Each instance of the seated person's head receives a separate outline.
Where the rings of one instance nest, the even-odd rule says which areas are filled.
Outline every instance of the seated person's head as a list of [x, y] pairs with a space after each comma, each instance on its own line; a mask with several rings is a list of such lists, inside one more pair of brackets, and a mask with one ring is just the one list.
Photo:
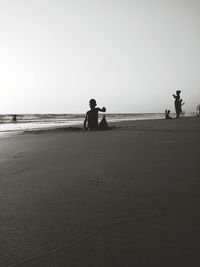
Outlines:
[[89, 104], [91, 109], [94, 108], [96, 108], [94, 107], [98, 104], [96, 104], [96, 100], [94, 99], [90, 99]]

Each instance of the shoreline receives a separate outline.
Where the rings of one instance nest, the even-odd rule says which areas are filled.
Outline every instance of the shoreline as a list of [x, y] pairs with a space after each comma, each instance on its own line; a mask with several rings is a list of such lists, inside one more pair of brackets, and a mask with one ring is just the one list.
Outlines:
[[[16, 133], [26, 131], [32, 130], [34, 131], [39, 130], [59, 128], [64, 128], [82, 126], [84, 119], [84, 114], [20, 114], [17, 122], [5, 121], [9, 114], [5, 115], [1, 115], [0, 130], [0, 135], [5, 133], [16, 132]], [[165, 115], [162, 113], [106, 113], [106, 117], [108, 124], [119, 123], [122, 121], [130, 121], [160, 119], [164, 119]], [[184, 117], [194, 116], [194, 114], [187, 113]], [[103, 115], [104, 114], [99, 114], [99, 122]], [[5, 116], [5, 120], [4, 117]]]
[[[17, 135], [24, 134], [35, 134], [48, 133], [67, 132], [82, 132], [83, 130], [82, 124], [78, 123], [78, 124], [69, 125], [65, 126], [53, 126], [47, 127], [41, 128], [43, 127], [37, 128], [28, 129], [12, 130], [4, 131], [0, 132], [0, 138], [4, 137]], [[150, 122], [155, 121], [167, 121], [169, 122], [176, 121], [176, 122], [187, 119], [191, 119], [200, 118], [197, 116], [187, 116], [179, 119], [166, 120], [165, 118], [160, 118], [154, 119], [156, 118], [148, 119], [140, 119], [128, 120], [130, 119], [125, 120], [109, 121], [108, 123], [110, 127], [110, 128], [114, 127], [114, 129], [124, 127], [130, 126], [134, 124], [135, 125], [141, 125], [141, 124]], [[170, 124], [168, 123], [166, 122], [166, 124]], [[112, 129], [108, 129], [111, 130], [113, 130]]]

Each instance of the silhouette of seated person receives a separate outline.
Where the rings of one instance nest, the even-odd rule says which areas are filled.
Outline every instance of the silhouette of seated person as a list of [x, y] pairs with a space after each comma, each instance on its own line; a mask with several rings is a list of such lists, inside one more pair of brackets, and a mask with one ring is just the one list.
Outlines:
[[165, 113], [165, 119], [172, 119], [172, 117], [170, 115], [170, 110], [166, 110]]
[[17, 122], [17, 115], [13, 115], [12, 122]]
[[[95, 106], [98, 104], [96, 104], [96, 100], [94, 99], [92, 99], [89, 101], [90, 109], [86, 114], [84, 122], [84, 130], [88, 130], [92, 131], [94, 130], [98, 130], [99, 126], [98, 125], [98, 114], [99, 110], [101, 112], [105, 112], [106, 110], [106, 109], [104, 106], [102, 109]], [[89, 126], [87, 127], [86, 128], [86, 123]]]

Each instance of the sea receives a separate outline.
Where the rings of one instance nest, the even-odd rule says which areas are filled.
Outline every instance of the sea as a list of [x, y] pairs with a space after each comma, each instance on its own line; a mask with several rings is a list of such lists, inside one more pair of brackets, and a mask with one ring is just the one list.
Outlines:
[[[71, 126], [82, 126], [84, 120], [85, 114], [18, 114], [16, 123], [12, 121], [13, 117], [13, 114], [0, 114], [0, 133], [3, 133], [21, 131], [47, 129]], [[106, 114], [106, 118], [107, 122], [115, 122], [131, 120], [159, 119], [164, 118], [164, 114], [162, 113], [117, 113], [112, 114]], [[103, 115], [99, 113], [99, 122]]]
[[[36, 130], [47, 129], [67, 127], [74, 126], [78, 126], [82, 128], [85, 114], [18, 114], [16, 123], [12, 121], [13, 117], [13, 114], [0, 114], [0, 134], [7, 133], [21, 132], [31, 130]], [[111, 114], [106, 114], [106, 119], [108, 123], [111, 122], [128, 121], [137, 120], [164, 119], [164, 113], [113, 113]], [[103, 115], [99, 113], [99, 122]]]

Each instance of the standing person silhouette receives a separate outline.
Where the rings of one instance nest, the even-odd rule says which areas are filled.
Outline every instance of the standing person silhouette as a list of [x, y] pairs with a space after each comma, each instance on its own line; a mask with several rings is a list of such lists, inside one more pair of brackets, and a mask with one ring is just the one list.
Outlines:
[[[89, 101], [90, 109], [86, 114], [84, 122], [84, 126], [83, 129], [85, 130], [89, 129], [87, 130], [98, 130], [98, 113], [99, 111], [104, 112], [106, 111], [106, 109], [104, 106], [102, 109], [95, 106], [98, 104], [96, 104], [96, 100], [94, 99], [92, 99]], [[88, 124], [88, 128], [87, 129], [86, 124]]]
[[174, 93], [173, 96], [175, 99], [175, 106], [176, 114], [176, 118], [179, 118], [180, 117], [181, 109], [180, 95], [181, 91], [179, 90], [176, 91], [176, 96]]

